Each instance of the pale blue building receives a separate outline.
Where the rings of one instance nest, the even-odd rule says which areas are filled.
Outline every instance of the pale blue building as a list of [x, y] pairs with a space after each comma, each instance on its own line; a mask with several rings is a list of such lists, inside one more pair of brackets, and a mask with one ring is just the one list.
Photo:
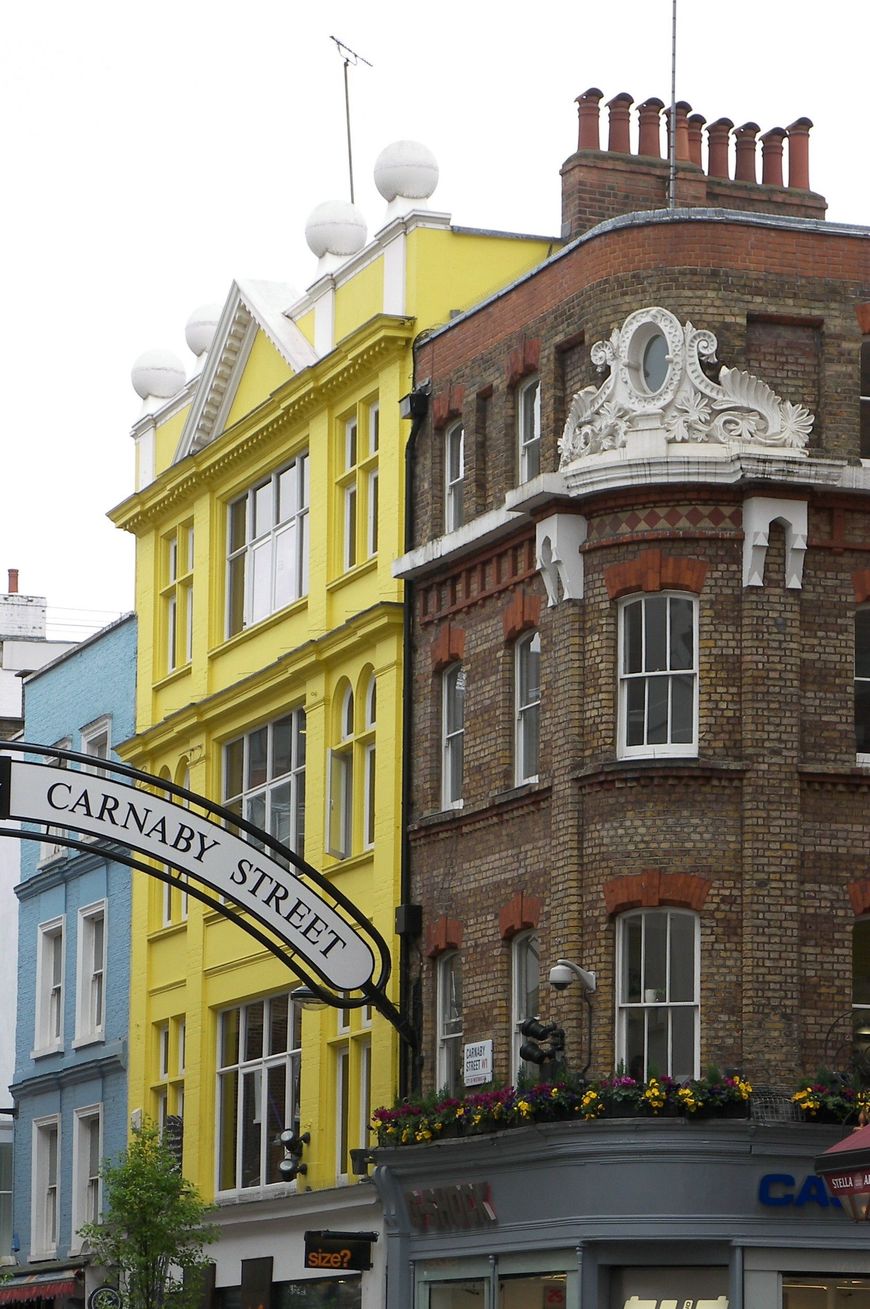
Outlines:
[[[57, 842], [58, 831], [48, 829], [39, 841], [21, 842], [21, 879], [16, 891], [19, 907], [16, 1061], [11, 1094], [17, 1111], [14, 1130], [13, 1245], [18, 1260], [14, 1282], [4, 1284], [4, 1300], [29, 1301], [38, 1309], [59, 1308], [84, 1299], [87, 1256], [78, 1233], [83, 1223], [98, 1218], [101, 1207], [100, 1162], [124, 1149], [127, 1133], [126, 1071], [130, 940], [130, 869], [97, 849], [73, 850]], [[24, 740], [62, 747], [101, 759], [116, 758], [113, 747], [134, 733], [136, 620], [129, 614], [24, 679]]]

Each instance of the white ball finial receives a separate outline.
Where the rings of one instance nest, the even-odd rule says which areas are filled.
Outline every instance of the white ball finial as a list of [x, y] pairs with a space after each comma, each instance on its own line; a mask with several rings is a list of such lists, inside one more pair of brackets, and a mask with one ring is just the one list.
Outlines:
[[385, 147], [378, 156], [374, 168], [374, 179], [378, 190], [388, 203], [399, 197], [411, 199], [428, 199], [436, 188], [439, 177], [439, 168], [434, 155], [424, 144], [410, 140], [399, 140]]
[[217, 324], [221, 315], [221, 306], [211, 304], [201, 306], [190, 316], [185, 328], [185, 336], [187, 344], [192, 353], [198, 358], [207, 352], [212, 344]]
[[146, 351], [140, 355], [134, 364], [130, 375], [135, 392], [144, 400], [153, 397], [164, 399], [169, 399], [185, 385], [186, 376], [183, 364], [172, 351], [160, 349]]
[[352, 204], [340, 201], [328, 201], [317, 206], [308, 217], [305, 229], [306, 240], [313, 254], [320, 258], [328, 254], [341, 257], [347, 257], [356, 253], [365, 245], [367, 233], [365, 220], [359, 210]]

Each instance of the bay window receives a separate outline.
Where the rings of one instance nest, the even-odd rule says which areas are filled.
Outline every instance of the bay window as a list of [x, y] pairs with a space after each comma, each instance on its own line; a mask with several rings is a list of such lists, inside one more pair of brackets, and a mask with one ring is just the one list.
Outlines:
[[617, 921], [617, 1062], [631, 1076], [641, 1081], [652, 1075], [667, 1075], [680, 1080], [699, 1076], [699, 923], [696, 913], [674, 909], [652, 909], [627, 912]]
[[698, 749], [697, 726], [698, 673], [697, 650], [698, 604], [694, 597], [677, 594], [662, 593], [627, 599], [621, 603], [619, 618], [619, 702], [618, 751], [621, 756], [677, 756], [696, 755]]

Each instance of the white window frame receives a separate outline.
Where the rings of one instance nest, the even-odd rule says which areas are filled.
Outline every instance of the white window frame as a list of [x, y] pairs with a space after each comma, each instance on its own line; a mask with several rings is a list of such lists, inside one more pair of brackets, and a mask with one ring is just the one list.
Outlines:
[[354, 846], [354, 728], [355, 700], [352, 688], [347, 686], [342, 695], [339, 731], [340, 743], [328, 751], [328, 777], [326, 851], [338, 859], [346, 859], [352, 854]]
[[[617, 753], [620, 758], [696, 757], [698, 752], [699, 718], [699, 604], [697, 595], [678, 591], [662, 591], [648, 594], [632, 594], [619, 601], [618, 618], [618, 705]], [[630, 685], [639, 681], [645, 683], [644, 734], [647, 735], [649, 686], [668, 678], [668, 737], [672, 732], [671, 703], [671, 684], [677, 678], [692, 677], [692, 715], [691, 738], [690, 742], [676, 742], [669, 740], [659, 743], [628, 744], [628, 702]], [[659, 670], [646, 668], [646, 616], [648, 603], [663, 600], [667, 603], [667, 632], [670, 633], [671, 601], [681, 601], [691, 604], [692, 616], [693, 663], [691, 668], [670, 668]], [[642, 669], [631, 673], [624, 671], [627, 656], [625, 634], [628, 613], [636, 605], [642, 606]], [[670, 640], [668, 635], [666, 645], [670, 662]]]
[[[46, 839], [40, 843], [39, 852], [39, 862], [40, 866], [66, 856], [69, 852], [68, 847], [51, 839], [54, 834], [64, 834], [66, 829], [55, 825], [46, 825], [45, 833]], [[70, 750], [72, 746], [71, 738], [65, 737], [54, 743], [54, 749]], [[66, 760], [45, 760], [52, 766], [62, 769], [69, 767]]]
[[334, 1052], [335, 1090], [335, 1139], [336, 1183], [345, 1186], [348, 1182], [348, 1167], [350, 1144], [350, 1051], [348, 1043], [336, 1047]]
[[[540, 690], [541, 646], [539, 631], [531, 631], [524, 634], [514, 643], [514, 743], [515, 785], [538, 781], [539, 775], [540, 733], [540, 709], [541, 701]], [[536, 653], [538, 664], [538, 684], [536, 688], [531, 684], [528, 672], [524, 672], [523, 662], [528, 652]], [[534, 722], [535, 744], [534, 768], [530, 766], [527, 756], [527, 727]], [[524, 697], [523, 688], [527, 683], [529, 694]], [[531, 693], [537, 691], [536, 697]]]
[[[72, 1200], [73, 1204], [72, 1215], [71, 1249], [76, 1251], [81, 1249], [80, 1229], [85, 1223], [98, 1221], [102, 1208], [102, 1190], [100, 1174], [100, 1163], [103, 1155], [102, 1122], [102, 1104], [95, 1104], [74, 1109]], [[90, 1149], [94, 1122], [97, 1128], [97, 1168], [93, 1170]]]
[[520, 1031], [520, 1025], [529, 1018], [538, 1016], [537, 1012], [527, 1012], [526, 999], [528, 992], [529, 958], [534, 957], [539, 986], [540, 982], [540, 940], [536, 931], [531, 930], [516, 934], [511, 942], [511, 1081], [515, 1085], [521, 1073], [531, 1069], [521, 1060], [520, 1049], [525, 1039]]
[[[108, 902], [104, 899], [79, 909], [77, 919], [76, 1000], [76, 1022], [74, 1047], [103, 1040], [105, 1034], [106, 976], [108, 913]], [[99, 960], [95, 955], [94, 944], [98, 920], [101, 924], [102, 946]]]
[[[275, 801], [285, 787], [289, 787], [289, 828], [285, 842], [300, 856], [304, 853], [305, 807], [305, 788], [307, 757], [306, 719], [304, 709], [298, 705], [280, 717], [252, 729], [243, 735], [225, 743], [223, 749], [223, 804], [281, 839], [274, 816]], [[275, 727], [290, 719], [291, 748], [289, 770], [276, 774], [274, 739]], [[266, 730], [266, 779], [255, 784], [250, 781], [250, 758], [252, 737]], [[229, 751], [241, 746], [241, 791], [230, 793]], [[265, 817], [261, 823], [252, 814], [252, 807], [262, 805]]]
[[[274, 1144], [275, 1128], [298, 1130], [302, 1049], [301, 1040], [301, 1010], [285, 993], [259, 1000], [244, 1002], [224, 1010], [218, 1015], [217, 1036], [215, 1123], [215, 1193], [223, 1197], [263, 1192], [270, 1193], [297, 1187], [295, 1182], [289, 1184], [278, 1177], [272, 1182], [262, 1180], [270, 1161], [270, 1146]], [[288, 1049], [274, 1054], [265, 1053], [249, 1060], [244, 1057], [247, 1017], [255, 1005], [264, 1004], [263, 1041], [270, 1030], [269, 1009], [274, 1000], [288, 1001]], [[255, 1086], [257, 1096], [256, 1113], [252, 1122], [260, 1128], [259, 1159], [261, 1180], [248, 1186], [238, 1185], [242, 1177], [244, 1128], [244, 1089], [246, 1084]], [[232, 1169], [236, 1184], [232, 1187], [221, 1187], [222, 1087], [235, 1082], [233, 1106], [235, 1133]], [[268, 1069], [282, 1065], [285, 1069], [285, 1100], [281, 1124], [269, 1122]], [[239, 1012], [238, 1057], [235, 1062], [222, 1063], [222, 1026], [228, 1014]]]
[[360, 1148], [368, 1147], [371, 1118], [371, 1039], [368, 1037], [356, 1043], [358, 1062], [359, 1090], [358, 1117], [358, 1140]]
[[[464, 766], [464, 753], [466, 674], [462, 661], [456, 661], [447, 666], [441, 674], [441, 810], [463, 807]], [[458, 726], [450, 728], [451, 716], [451, 699], [461, 691], [461, 720]], [[462, 678], [462, 686], [458, 685]]]
[[[91, 756], [96, 760], [109, 761], [112, 747], [111, 726], [111, 716], [103, 716], [81, 729], [81, 753]], [[93, 765], [94, 770], [98, 775], [105, 776], [105, 770]]]
[[[65, 915], [61, 915], [37, 925], [37, 947], [36, 1004], [33, 1058], [62, 1050], [64, 1042], [64, 1020], [66, 949]], [[56, 941], [60, 940], [60, 981], [55, 980]]]
[[854, 621], [854, 639], [853, 646], [854, 668], [854, 726], [856, 737], [856, 762], [862, 765], [870, 765], [870, 751], [861, 751], [858, 747], [857, 732], [858, 724], [857, 701], [859, 685], [870, 696], [870, 676], [858, 676], [858, 622], [870, 624], [870, 605], [861, 605], [855, 610]]
[[363, 788], [362, 818], [363, 824], [363, 849], [373, 849], [375, 842], [376, 814], [377, 764], [375, 733], [376, 729], [377, 681], [373, 673], [365, 692], [364, 707], [364, 734], [361, 742], [362, 758]]
[[193, 633], [193, 588], [194, 526], [190, 521], [180, 525], [164, 539], [165, 579], [161, 591], [165, 617], [165, 667], [167, 675], [191, 662], [192, 655]]
[[[444, 477], [445, 531], [449, 533], [456, 530], [464, 524], [465, 518], [464, 495], [465, 471], [465, 436], [463, 423], [459, 421], [450, 425], [444, 434]], [[454, 464], [458, 465], [454, 470]]]
[[[527, 379], [518, 387], [516, 403], [519, 483], [522, 484], [539, 475], [541, 468], [541, 386], [540, 377], [536, 375]], [[529, 413], [531, 409], [531, 422], [529, 422]]]
[[[58, 1247], [61, 1200], [60, 1182], [62, 1174], [61, 1161], [62, 1140], [60, 1114], [54, 1114], [32, 1119], [31, 1229], [31, 1258], [50, 1258], [55, 1256]], [[51, 1138], [54, 1138], [54, 1167], [52, 1171]]]
[[[308, 589], [309, 523], [310, 493], [308, 455], [307, 449], [231, 500], [227, 506], [226, 634], [228, 638], [262, 621], [305, 596]], [[256, 530], [256, 497], [267, 487], [271, 487], [271, 509], [268, 525]], [[280, 500], [281, 481], [292, 469], [296, 498], [283, 515]], [[243, 540], [234, 546], [232, 539], [233, 512], [243, 504], [244, 508]], [[289, 550], [285, 568], [281, 546], [285, 537], [289, 539]], [[264, 580], [265, 604], [261, 603], [257, 577]], [[234, 626], [234, 611], [240, 614], [240, 625]], [[233, 603], [241, 586], [241, 605]]]
[[[445, 1088], [450, 1096], [462, 1091], [463, 1014], [462, 1007], [462, 962], [460, 953], [453, 949], [438, 957], [436, 965], [436, 1029], [437, 1037], [436, 1086], [438, 1090]], [[458, 1016], [451, 1017], [455, 1008], [455, 983], [458, 976], [459, 984], [459, 1009]]]
[[[700, 917], [695, 911], [661, 907], [631, 910], [620, 915], [616, 923], [616, 1064], [633, 1076], [628, 1048], [628, 1023], [630, 1014], [642, 1014], [644, 1027], [642, 1080], [650, 1075], [649, 1044], [650, 1022], [660, 1022], [663, 1009], [667, 1030], [668, 1055], [666, 1068], [654, 1061], [657, 1075], [698, 1077], [700, 1073]], [[693, 961], [692, 982], [693, 996], [691, 1000], [675, 1001], [670, 998], [668, 984], [661, 995], [646, 986], [646, 922], [654, 916], [666, 917], [666, 978], [671, 976], [671, 924], [674, 919], [691, 920], [693, 932]], [[674, 1069], [672, 1060], [673, 1030], [673, 1013], [687, 1009], [692, 1013], [693, 1069]], [[638, 920], [642, 923], [641, 970], [639, 1000], [629, 1000], [625, 998], [628, 963], [626, 938], [629, 924]]]

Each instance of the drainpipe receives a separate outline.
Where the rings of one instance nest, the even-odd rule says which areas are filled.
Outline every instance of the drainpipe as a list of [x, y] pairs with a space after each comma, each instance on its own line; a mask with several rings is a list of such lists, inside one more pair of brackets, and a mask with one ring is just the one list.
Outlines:
[[[413, 1012], [410, 970], [410, 942], [419, 936], [421, 926], [417, 907], [411, 903], [411, 882], [409, 825], [411, 809], [412, 657], [414, 587], [410, 580], [405, 578], [403, 614], [403, 699], [402, 712], [401, 845], [400, 889], [401, 899], [396, 926], [400, 936], [400, 955], [399, 968], [400, 988], [399, 1009], [412, 1026], [416, 1026], [417, 1015]], [[431, 384], [425, 379], [400, 401], [400, 416], [413, 420], [405, 449], [405, 476], [404, 499], [405, 529], [404, 549], [407, 554], [414, 546], [413, 513], [414, 508], [413, 477], [416, 440], [428, 414]], [[403, 1043], [400, 1047], [399, 1094], [402, 1099], [418, 1088], [421, 1063], [420, 1052]]]

